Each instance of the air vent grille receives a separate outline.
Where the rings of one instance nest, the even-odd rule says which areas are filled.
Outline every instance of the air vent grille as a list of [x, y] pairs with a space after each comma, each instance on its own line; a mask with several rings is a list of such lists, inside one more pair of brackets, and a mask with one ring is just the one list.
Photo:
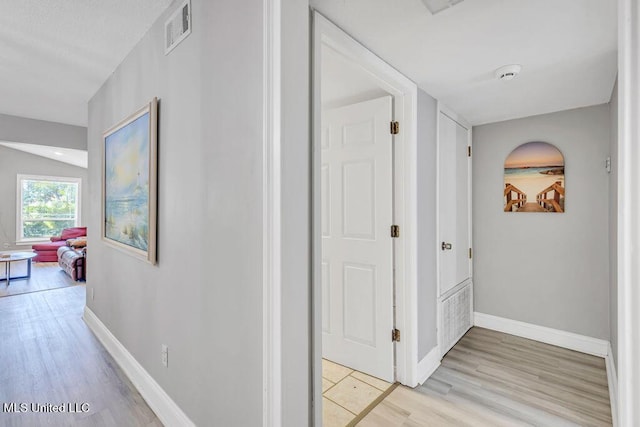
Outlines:
[[191, 33], [191, 7], [190, 0], [186, 0], [180, 4], [180, 5], [165, 23], [165, 56], [170, 52]]
[[472, 302], [471, 285], [467, 285], [446, 299], [442, 302], [441, 315], [442, 316], [441, 323], [441, 336], [442, 354], [446, 353], [472, 326], [471, 312], [472, 310]]

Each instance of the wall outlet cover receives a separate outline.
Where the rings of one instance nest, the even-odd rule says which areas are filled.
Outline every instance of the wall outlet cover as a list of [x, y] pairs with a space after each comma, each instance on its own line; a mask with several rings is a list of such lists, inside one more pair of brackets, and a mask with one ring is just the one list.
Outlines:
[[168, 367], [168, 347], [166, 344], [162, 344], [161, 351], [161, 359], [163, 366]]

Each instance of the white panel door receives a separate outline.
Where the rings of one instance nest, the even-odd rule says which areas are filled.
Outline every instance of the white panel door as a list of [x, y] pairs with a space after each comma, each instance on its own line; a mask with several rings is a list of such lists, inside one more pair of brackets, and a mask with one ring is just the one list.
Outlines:
[[393, 345], [391, 338], [393, 323], [393, 249], [390, 233], [392, 222], [392, 138], [389, 127], [392, 116], [392, 98], [389, 96], [322, 112], [322, 167], [321, 171], [322, 199], [322, 300], [323, 357], [349, 367], [390, 382], [394, 381]]
[[439, 244], [440, 256], [440, 296], [471, 277], [469, 254], [470, 242], [469, 217], [469, 202], [470, 192], [469, 181], [468, 130], [445, 114], [439, 112], [439, 133], [438, 137], [439, 165], [439, 232], [440, 240]]

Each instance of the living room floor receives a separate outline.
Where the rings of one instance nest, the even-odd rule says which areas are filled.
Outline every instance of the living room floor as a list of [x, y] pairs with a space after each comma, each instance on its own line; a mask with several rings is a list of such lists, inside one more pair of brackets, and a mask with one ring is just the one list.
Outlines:
[[[77, 426], [163, 426], [139, 393], [85, 324], [82, 318], [86, 292], [84, 284], [46, 291], [30, 293], [0, 298], [0, 342], [2, 346], [0, 353], [0, 403], [27, 403], [27, 411], [22, 413], [17, 405], [14, 412], [0, 412], [0, 424], [15, 426], [54, 425]], [[75, 409], [76, 413], [30, 412], [31, 404], [51, 405], [69, 404], [68, 409]]]
[[[0, 298], [7, 296], [48, 290], [77, 285], [82, 282], [74, 282], [60, 267], [57, 262], [32, 262], [31, 278], [21, 279], [12, 279], [8, 287], [6, 281], [0, 281]], [[18, 265], [17, 268], [12, 265], [12, 278], [14, 275], [14, 270], [16, 275], [26, 275], [26, 265]]]

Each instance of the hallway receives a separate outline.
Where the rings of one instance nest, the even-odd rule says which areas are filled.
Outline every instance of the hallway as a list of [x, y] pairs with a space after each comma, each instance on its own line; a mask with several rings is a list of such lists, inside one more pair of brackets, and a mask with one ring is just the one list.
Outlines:
[[[85, 300], [85, 285], [0, 298], [0, 364], [3, 368], [0, 374], [0, 401], [1, 405], [0, 424], [4, 426], [115, 426], [162, 426], [160, 422], [131, 383], [84, 323], [82, 317]], [[57, 412], [61, 404], [63, 412]]]
[[425, 383], [413, 390], [403, 386], [399, 387], [367, 415], [359, 425], [375, 427], [405, 427], [421, 425], [451, 426], [455, 425], [502, 426], [506, 427], [539, 425], [546, 426], [612, 426], [612, 421], [605, 363], [602, 358], [474, 326], [443, 358], [441, 365]]

